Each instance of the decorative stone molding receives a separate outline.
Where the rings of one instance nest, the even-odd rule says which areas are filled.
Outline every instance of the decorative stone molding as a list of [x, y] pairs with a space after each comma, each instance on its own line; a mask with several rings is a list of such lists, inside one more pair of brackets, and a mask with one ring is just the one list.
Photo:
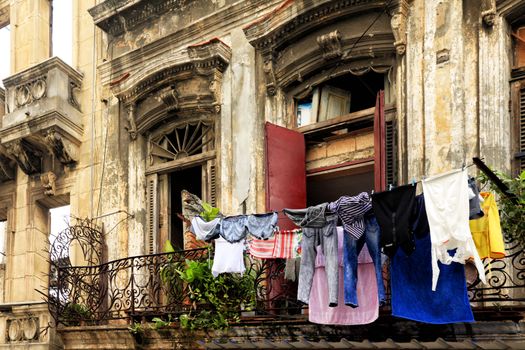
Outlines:
[[94, 7], [88, 10], [90, 14], [94, 19], [95, 24], [105, 31], [113, 36], [121, 34], [126, 30], [130, 30], [158, 15], [178, 8], [183, 1], [179, 0], [150, 0], [146, 1], [134, 0], [117, 0], [115, 1], [105, 1]]
[[24, 318], [8, 319], [7, 322], [7, 339], [9, 343], [29, 342], [38, 340], [39, 336], [39, 319], [36, 317], [30, 317], [32, 316]]
[[6, 97], [8, 112], [2, 119], [0, 130], [0, 144], [4, 145], [25, 173], [32, 174], [40, 171], [41, 158], [49, 153], [53, 155], [64, 165], [70, 166], [74, 164], [81, 140], [83, 129], [81, 121], [80, 105], [77, 96], [81, 85], [82, 75], [59, 59], [54, 57], [39, 64], [5, 79]]
[[2, 88], [0, 88], [0, 117], [2, 117], [5, 113], [5, 90]]
[[178, 101], [177, 94], [176, 90], [172, 87], [170, 87], [163, 90], [159, 93], [159, 97], [169, 110], [176, 110], [178, 107]]
[[9, 155], [14, 158], [24, 173], [30, 175], [41, 172], [41, 159], [42, 155], [41, 151], [26, 141], [21, 139], [18, 139], [5, 144], [6, 150]]
[[62, 135], [55, 128], [51, 128], [45, 131], [43, 139], [48, 148], [63, 165], [69, 166], [76, 163], [76, 154], [77, 148], [73, 143], [62, 137]]
[[131, 139], [135, 139], [138, 133], [142, 133], [165, 119], [169, 111], [177, 111], [177, 116], [184, 117], [206, 114], [217, 114], [220, 110], [222, 77], [231, 57], [231, 49], [219, 39], [215, 38], [205, 42], [190, 46], [181, 51], [179, 55], [172, 55], [178, 58], [169, 65], [156, 71], [144, 68], [145, 72], [136, 72], [124, 80], [111, 86], [112, 91], [123, 105], [128, 121], [127, 129], [130, 134]]
[[337, 30], [317, 37], [317, 42], [323, 53], [323, 59], [328, 60], [342, 56], [341, 33]]
[[333, 78], [327, 74], [335, 67], [343, 65], [347, 71], [384, 70], [384, 65], [393, 66], [395, 53], [403, 55], [406, 48], [406, 17], [408, 5], [405, 0], [393, 0], [387, 10], [396, 15], [392, 22], [387, 14], [379, 18], [366, 37], [354, 28], [366, 28], [377, 12], [384, 10], [385, 1], [375, 0], [306, 0], [302, 2], [286, 1], [264, 16], [243, 28], [246, 37], [262, 56], [264, 61], [263, 67], [268, 95], [273, 96], [277, 89], [287, 89], [291, 86], [304, 85], [312, 77], [321, 72], [325, 72], [325, 79]]
[[38, 78], [33, 81], [29, 82], [16, 86], [15, 91], [16, 96], [15, 99], [16, 107], [21, 107], [31, 103], [45, 97], [47, 89], [46, 76], [43, 76]]
[[399, 3], [390, 7], [391, 17], [391, 24], [392, 32], [394, 36], [395, 40], [394, 45], [397, 55], [402, 56], [406, 53], [407, 33], [407, 28], [408, 6], [408, 0], [400, 0]]
[[16, 165], [14, 161], [0, 153], [0, 182], [4, 182], [16, 179], [15, 178], [15, 173]]
[[54, 196], [55, 194], [56, 186], [56, 182], [57, 176], [52, 172], [50, 171], [43, 174], [41, 174], [40, 178], [42, 185], [44, 189], [44, 194], [48, 196]]

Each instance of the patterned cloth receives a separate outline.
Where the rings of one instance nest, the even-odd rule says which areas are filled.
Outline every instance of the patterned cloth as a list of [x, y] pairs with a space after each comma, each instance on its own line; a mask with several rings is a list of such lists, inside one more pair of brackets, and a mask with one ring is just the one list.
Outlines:
[[273, 254], [273, 258], [281, 258], [285, 259], [296, 258], [300, 256], [300, 244], [302, 235], [302, 231], [299, 229], [295, 229], [293, 230], [285, 230], [277, 231], [275, 236], [275, 242]]
[[270, 259], [277, 258], [288, 259], [300, 257], [301, 251], [300, 245], [302, 234], [302, 230], [298, 229], [286, 230], [277, 231], [273, 237], [267, 240], [253, 239], [249, 245], [251, 255], [257, 258], [264, 259]]
[[274, 250], [275, 242], [275, 236], [267, 240], [253, 239], [249, 244], [250, 254], [255, 257], [261, 259], [272, 259]]
[[367, 192], [363, 192], [355, 196], [342, 196], [336, 202], [329, 203], [328, 208], [331, 212], [337, 213], [343, 224], [344, 230], [357, 240], [363, 235], [365, 228], [363, 217], [372, 207], [370, 196]]

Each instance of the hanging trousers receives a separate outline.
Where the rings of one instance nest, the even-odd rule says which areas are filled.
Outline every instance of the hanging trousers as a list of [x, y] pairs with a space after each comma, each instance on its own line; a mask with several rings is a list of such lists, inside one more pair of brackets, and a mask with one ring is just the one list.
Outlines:
[[338, 218], [337, 214], [325, 214], [327, 202], [318, 206], [305, 209], [296, 210], [286, 209], [284, 211], [289, 218], [302, 228], [303, 232], [301, 247], [302, 251], [298, 287], [298, 300], [308, 305], [309, 301], [315, 268], [315, 261], [317, 254], [317, 247], [320, 246], [325, 257], [325, 270], [327, 275], [329, 300], [329, 306], [334, 307], [338, 304], [339, 273], [338, 256], [338, 243], [336, 226]]
[[334, 307], [338, 305], [338, 275], [339, 271], [338, 258], [338, 244], [336, 228], [337, 222], [337, 215], [333, 215], [326, 217], [326, 225], [321, 228], [303, 228], [302, 252], [298, 288], [298, 300], [308, 304], [315, 270], [315, 261], [317, 254], [316, 247], [320, 246], [327, 262], [325, 269], [327, 275], [329, 298], [329, 306]]
[[385, 291], [382, 273], [380, 238], [381, 235], [379, 226], [374, 216], [370, 214], [365, 217], [365, 233], [357, 240], [346, 231], [344, 233], [344, 292], [345, 304], [354, 307], [358, 307], [357, 292], [357, 284], [358, 256], [366, 242], [369, 253], [373, 261], [375, 270], [378, 294], [379, 304], [382, 305], [385, 303]]

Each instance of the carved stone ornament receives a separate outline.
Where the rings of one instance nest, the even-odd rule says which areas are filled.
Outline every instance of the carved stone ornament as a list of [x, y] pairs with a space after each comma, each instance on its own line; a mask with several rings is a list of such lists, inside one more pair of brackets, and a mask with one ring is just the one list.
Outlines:
[[23, 342], [30, 341], [38, 339], [39, 335], [39, 319], [36, 317], [30, 317], [32, 316], [24, 318], [10, 319], [7, 320], [7, 338], [8, 342]]
[[405, 14], [398, 12], [393, 15], [391, 19], [391, 25], [395, 40], [394, 45], [397, 54], [401, 56], [405, 54], [406, 50], [406, 42], [407, 38], [406, 27], [406, 23], [407, 19]]
[[0, 181], [3, 181], [2, 182], [11, 180], [15, 179], [15, 170], [16, 164], [10, 159], [0, 154]]
[[264, 62], [263, 68], [265, 75], [267, 92], [269, 96], [274, 96], [276, 92], [276, 86], [277, 86], [275, 74], [274, 69], [274, 63], [272, 59], [269, 59]]
[[72, 165], [77, 162], [73, 157], [73, 150], [69, 146], [69, 145], [55, 129], [52, 128], [47, 130], [44, 139], [46, 145], [49, 149], [62, 164], [68, 166]]
[[323, 59], [328, 60], [342, 56], [341, 33], [337, 30], [317, 37], [317, 42], [319, 46], [323, 53]]
[[179, 104], [176, 90], [172, 87], [163, 90], [159, 93], [159, 97], [161, 101], [165, 104], [168, 110], [174, 110], [178, 109]]
[[131, 140], [136, 140], [137, 136], [137, 129], [135, 121], [135, 113], [136, 109], [135, 104], [131, 103], [132, 104], [128, 105], [126, 109], [127, 115], [128, 124], [127, 129], [130, 135]]
[[56, 182], [57, 176], [52, 172], [50, 171], [43, 174], [41, 174], [40, 178], [42, 185], [44, 189], [44, 194], [48, 196], [54, 196], [55, 194], [56, 186]]
[[79, 110], [80, 110], [80, 104], [78, 101], [78, 97], [77, 97], [80, 91], [80, 85], [72, 81], [69, 82], [69, 87], [68, 102], [74, 107]]
[[38, 149], [22, 139], [18, 139], [11, 142], [6, 145], [6, 150], [9, 155], [13, 157], [24, 173], [30, 175], [41, 172], [41, 162], [42, 154]]
[[20, 85], [15, 88], [15, 98], [16, 106], [19, 107], [29, 104], [46, 96], [47, 86], [46, 79], [46, 75], [30, 82]]

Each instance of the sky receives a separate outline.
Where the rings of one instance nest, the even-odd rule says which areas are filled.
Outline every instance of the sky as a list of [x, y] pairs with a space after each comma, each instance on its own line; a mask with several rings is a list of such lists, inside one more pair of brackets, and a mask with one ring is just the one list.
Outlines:
[[[73, 13], [72, 5], [74, 0], [53, 0], [53, 26], [52, 39], [53, 49], [52, 47], [53, 56], [58, 56], [67, 63], [72, 66], [72, 11]], [[10, 26], [0, 28], [0, 87], [4, 87], [2, 80], [10, 75], [10, 55], [5, 53], [10, 52], [10, 33], [11, 35]]]

